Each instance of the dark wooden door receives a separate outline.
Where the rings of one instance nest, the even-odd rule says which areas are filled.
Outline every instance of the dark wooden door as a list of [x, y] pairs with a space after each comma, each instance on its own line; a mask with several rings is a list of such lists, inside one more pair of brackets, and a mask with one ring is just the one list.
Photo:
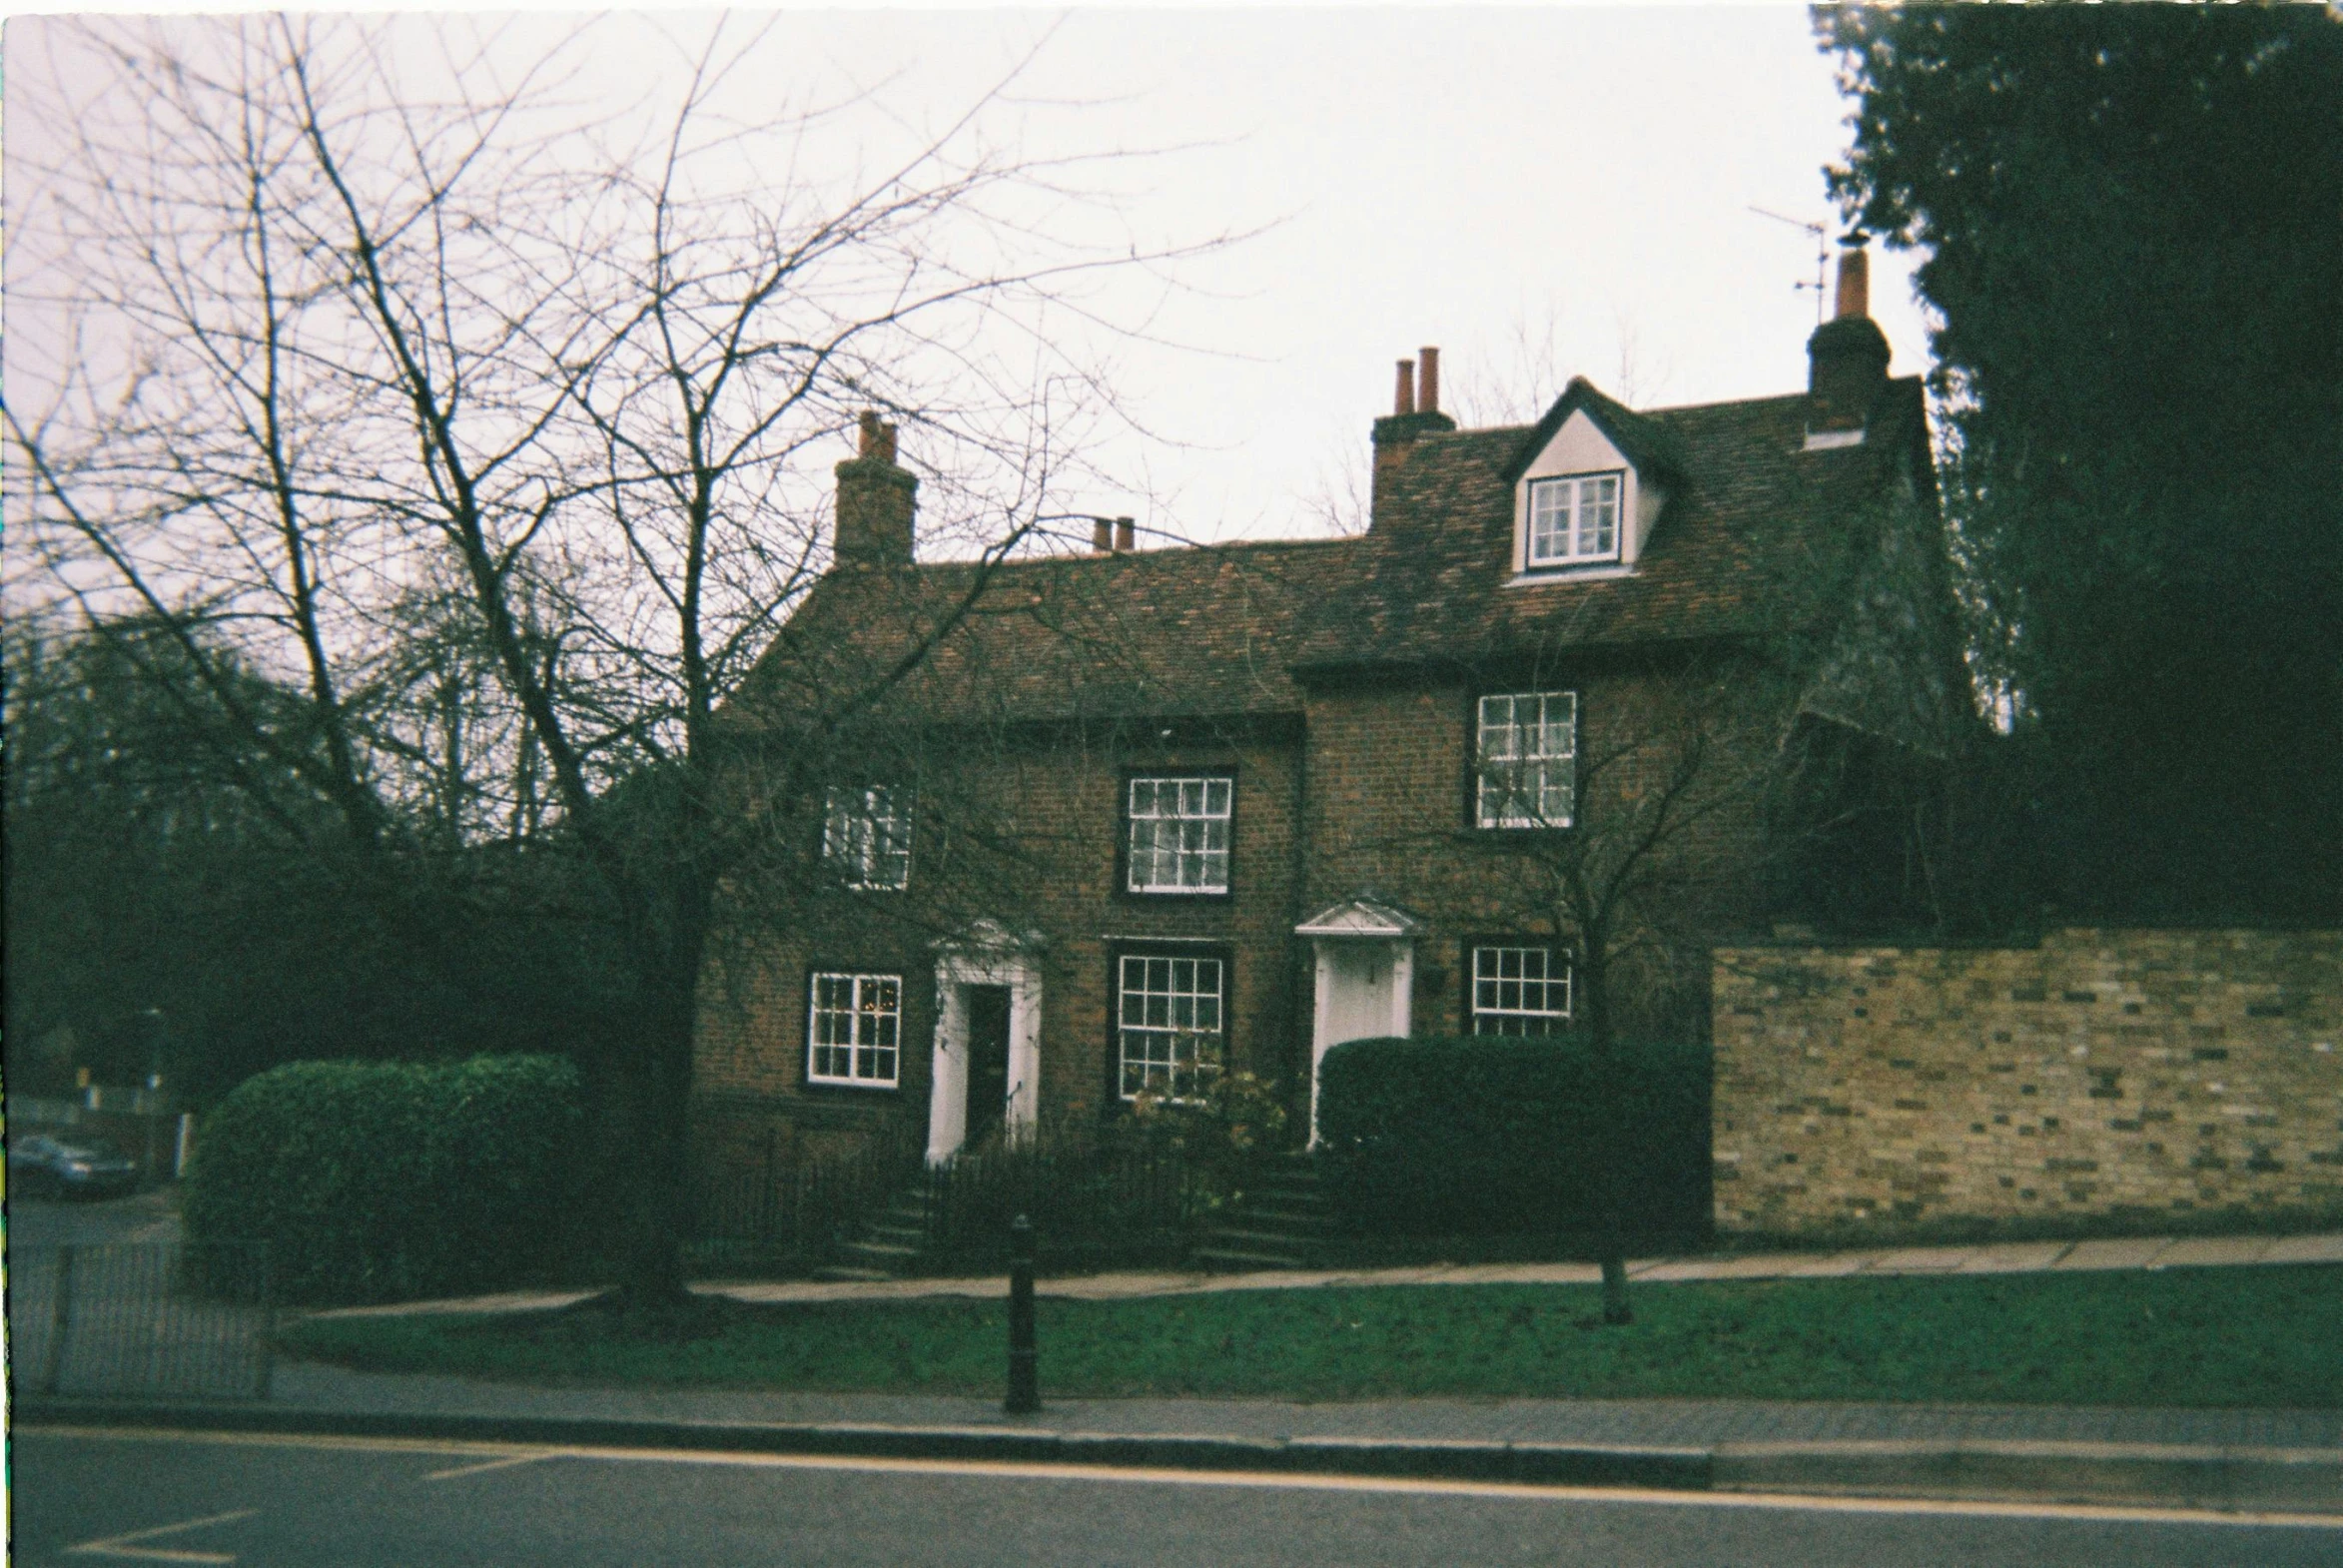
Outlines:
[[966, 1143], [973, 1148], [1003, 1126], [1009, 1089], [1010, 989], [1004, 986], [972, 986], [967, 989], [969, 1061]]

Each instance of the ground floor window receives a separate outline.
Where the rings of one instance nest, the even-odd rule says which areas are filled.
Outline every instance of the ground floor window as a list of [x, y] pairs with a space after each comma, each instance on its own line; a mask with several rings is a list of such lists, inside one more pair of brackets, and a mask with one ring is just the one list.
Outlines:
[[898, 974], [815, 973], [811, 986], [808, 1082], [871, 1088], [892, 1088], [898, 1086], [903, 978]]
[[1471, 958], [1471, 1032], [1476, 1035], [1541, 1036], [1562, 1033], [1568, 1026], [1571, 1015], [1571, 976], [1567, 960], [1550, 946], [1474, 945]]
[[1146, 1094], [1176, 1100], [1194, 1099], [1203, 1092], [1224, 1057], [1226, 965], [1220, 957], [1156, 954], [1120, 954], [1115, 968], [1119, 1096], [1128, 1101]]

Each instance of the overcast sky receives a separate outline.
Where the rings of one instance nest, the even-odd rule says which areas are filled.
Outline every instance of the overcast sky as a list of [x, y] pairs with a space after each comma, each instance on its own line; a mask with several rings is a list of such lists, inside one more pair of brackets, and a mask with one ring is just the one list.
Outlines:
[[[1230, 358], [1169, 353], [1131, 356], [1124, 390], [1160, 432], [1191, 444], [1134, 451], [1178, 531], [1205, 538], [1310, 531], [1308, 499], [1348, 470], [1364, 476], [1369, 420], [1389, 409], [1394, 359], [1440, 345], [1451, 411], [1485, 420], [1532, 414], [1535, 395], [1577, 373], [1642, 406], [1800, 391], [1815, 312], [1813, 239], [1750, 208], [1836, 224], [1821, 171], [1846, 146], [1848, 109], [1801, 8], [1082, 12], [1051, 36], [1028, 92], [1116, 98], [1115, 120], [1132, 142], [1215, 141], [1226, 145], [1164, 161], [1147, 215], [1166, 232], [1276, 223], [1194, 274], [1211, 295], [1180, 302], [1167, 334]], [[836, 50], [979, 74], [1033, 33], [996, 15], [963, 13], [922, 18], [834, 17], [807, 25]], [[1903, 375], [1925, 369], [1926, 331], [1909, 289], [1910, 258], [1875, 246], [1873, 305]], [[1098, 510], [1146, 509], [1150, 496], [1100, 497]]]
[[[950, 120], [1039, 45], [995, 131], [1037, 158], [1115, 148], [1185, 148], [1111, 169], [1123, 218], [1142, 240], [1187, 241], [1218, 232], [1259, 232], [1186, 269], [1142, 339], [1112, 348], [1122, 403], [1144, 425], [1096, 456], [1123, 487], [1058, 497], [1068, 510], [1139, 513], [1145, 526], [1195, 539], [1318, 532], [1323, 500], [1364, 482], [1369, 420], [1389, 409], [1393, 361], [1429, 343], [1443, 349], [1445, 405], [1467, 423], [1526, 419], [1573, 374], [1644, 407], [1800, 391], [1816, 312], [1814, 239], [1751, 208], [1835, 225], [1822, 170], [1845, 147], [1847, 109], [1802, 8], [1637, 7], [1516, 10], [812, 11], [781, 13], [737, 102], [849, 80], [873, 88], [874, 118], [839, 125], [872, 141]], [[1875, 249], [1873, 305], [1903, 375], [1925, 369], [1925, 331], [1908, 286], [1910, 258]], [[646, 47], [626, 20], [597, 24], [594, 68], [621, 94], [628, 78], [681, 57]], [[10, 103], [46, 57], [27, 46], [39, 24], [20, 17], [8, 26]], [[523, 33], [559, 37], [569, 24], [540, 15]], [[42, 130], [10, 116], [11, 152]]]

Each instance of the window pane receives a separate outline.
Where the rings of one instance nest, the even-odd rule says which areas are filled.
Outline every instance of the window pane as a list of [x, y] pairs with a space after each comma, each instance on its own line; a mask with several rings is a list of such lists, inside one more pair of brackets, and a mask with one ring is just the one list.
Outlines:
[[1128, 886], [1134, 892], [1220, 892], [1229, 888], [1228, 850], [1233, 781], [1216, 776], [1133, 780], [1129, 791]]
[[1479, 1035], [1537, 1036], [1559, 1033], [1567, 1028], [1570, 1015], [1569, 970], [1549, 947], [1491, 946], [1473, 949], [1473, 1033]]
[[1218, 959], [1126, 957], [1121, 961], [1117, 1003], [1118, 1091], [1126, 1099], [1146, 1092], [1182, 1100], [1196, 1095], [1220, 1057], [1222, 965]]
[[809, 1075], [813, 1080], [890, 1087], [897, 1083], [901, 1021], [901, 979], [890, 975], [821, 974], [814, 977], [809, 1032]]
[[1573, 758], [1575, 747], [1575, 695], [1569, 692], [1500, 694], [1481, 697], [1478, 706], [1476, 817], [1482, 827], [1569, 826], [1571, 819]]

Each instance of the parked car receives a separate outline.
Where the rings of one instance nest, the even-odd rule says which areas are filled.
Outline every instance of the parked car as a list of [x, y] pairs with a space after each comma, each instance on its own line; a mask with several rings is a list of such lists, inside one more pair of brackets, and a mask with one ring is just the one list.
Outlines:
[[6, 1162], [10, 1188], [24, 1194], [109, 1196], [132, 1191], [138, 1185], [139, 1166], [102, 1139], [77, 1135], [61, 1138], [42, 1133], [9, 1139]]

